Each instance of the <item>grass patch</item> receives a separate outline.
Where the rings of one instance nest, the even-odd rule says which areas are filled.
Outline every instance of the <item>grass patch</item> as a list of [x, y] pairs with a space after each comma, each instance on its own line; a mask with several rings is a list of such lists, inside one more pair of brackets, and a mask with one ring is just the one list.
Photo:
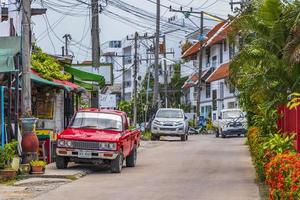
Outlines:
[[3, 184], [9, 186], [13, 186], [15, 182], [22, 180], [22, 179], [24, 179], [19, 176], [16, 177], [11, 179], [6, 180], [2, 179], [0, 179], [0, 184]]
[[150, 130], [145, 130], [147, 131], [142, 132], [141, 139], [147, 141], [151, 140], [151, 138], [152, 134]]
[[72, 175], [69, 175], [65, 176], [65, 178], [70, 180], [74, 181], [78, 179], [76, 176]]

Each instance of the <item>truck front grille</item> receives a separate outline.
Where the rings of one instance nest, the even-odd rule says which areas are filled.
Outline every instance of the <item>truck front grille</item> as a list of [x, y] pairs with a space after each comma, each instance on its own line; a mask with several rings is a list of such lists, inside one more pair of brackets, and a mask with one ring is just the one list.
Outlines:
[[83, 149], [98, 150], [99, 148], [99, 142], [95, 142], [79, 141], [73, 141], [73, 148], [79, 149]]

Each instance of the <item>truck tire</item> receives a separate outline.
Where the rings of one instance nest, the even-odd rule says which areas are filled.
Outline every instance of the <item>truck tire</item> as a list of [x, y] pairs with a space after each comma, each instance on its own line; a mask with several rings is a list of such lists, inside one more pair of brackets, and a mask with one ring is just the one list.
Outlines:
[[219, 138], [219, 130], [217, 130], [216, 133], [216, 137]]
[[187, 139], [186, 135], [182, 135], [181, 137], [181, 141], [186, 141]]
[[114, 173], [120, 173], [122, 169], [123, 165], [123, 155], [121, 151], [118, 156], [113, 160], [111, 162], [111, 172]]
[[135, 144], [131, 152], [126, 158], [126, 166], [129, 167], [134, 167], [136, 166], [137, 154], [137, 149]]
[[159, 141], [160, 140], [160, 136], [152, 135], [151, 138], [152, 141]]
[[69, 159], [66, 157], [61, 156], [57, 156], [56, 159], [56, 168], [59, 169], [66, 169], [68, 165]]

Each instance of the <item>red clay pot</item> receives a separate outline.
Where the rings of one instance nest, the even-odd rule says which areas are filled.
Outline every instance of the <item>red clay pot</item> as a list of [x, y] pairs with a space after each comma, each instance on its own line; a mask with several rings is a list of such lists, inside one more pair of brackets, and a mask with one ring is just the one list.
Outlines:
[[44, 174], [44, 171], [42, 166], [31, 166], [31, 173], [34, 174]]
[[38, 152], [39, 146], [39, 141], [36, 135], [37, 134], [30, 132], [32, 133], [26, 133], [23, 135], [21, 144], [23, 152]]
[[16, 177], [17, 173], [15, 170], [9, 169], [2, 169], [4, 170], [0, 170], [0, 179], [7, 180], [8, 180], [12, 179]]

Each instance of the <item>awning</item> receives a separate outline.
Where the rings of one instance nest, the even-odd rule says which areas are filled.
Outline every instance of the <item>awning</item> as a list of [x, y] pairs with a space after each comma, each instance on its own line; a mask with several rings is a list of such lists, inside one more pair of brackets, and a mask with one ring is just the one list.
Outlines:
[[0, 37], [0, 73], [16, 71], [15, 70], [14, 56], [20, 51], [20, 37]]
[[32, 81], [37, 83], [38, 84], [43, 85], [47, 85], [58, 88], [64, 89], [68, 91], [68, 92], [72, 91], [72, 88], [66, 85], [65, 85], [58, 83], [53, 82], [42, 78], [35, 74], [36, 73], [31, 73], [30, 76], [31, 74], [31, 79]]
[[103, 80], [103, 76], [88, 72], [77, 69], [70, 67], [65, 66], [67, 67], [64, 68], [66, 72], [67, 72], [79, 79], [83, 81], [90, 81], [99, 82]]
[[93, 84], [88, 83], [78, 79], [75, 79], [75, 83], [89, 91], [92, 91], [93, 89]]

